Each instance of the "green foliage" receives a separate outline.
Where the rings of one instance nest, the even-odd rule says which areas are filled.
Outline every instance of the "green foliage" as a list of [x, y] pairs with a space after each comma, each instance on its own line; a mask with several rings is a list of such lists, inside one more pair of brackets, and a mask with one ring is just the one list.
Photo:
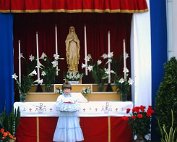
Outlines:
[[30, 89], [32, 84], [33, 84], [33, 80], [31, 76], [27, 75], [23, 75], [22, 77], [21, 84], [17, 81], [19, 80], [16, 80], [16, 83], [19, 90], [21, 94], [23, 94], [27, 93]]
[[12, 109], [11, 113], [9, 114], [7, 114], [4, 110], [0, 115], [0, 125], [7, 131], [8, 131], [13, 135], [15, 135], [17, 128], [19, 124], [20, 118], [20, 112], [19, 108], [17, 109]]
[[[177, 76], [177, 60], [173, 57], [166, 63], [164, 67], [165, 71], [164, 77], [162, 82], [161, 83], [157, 93], [155, 108], [158, 120], [160, 125], [162, 124], [166, 126], [165, 127], [166, 131], [170, 131], [171, 123], [168, 122], [171, 122], [171, 111], [172, 109], [175, 117], [176, 119], [177, 113]], [[174, 128], [177, 129], [177, 119], [175, 120], [174, 121]], [[176, 132], [175, 137], [177, 137], [177, 133]]]
[[45, 73], [45, 75], [43, 75], [42, 79], [43, 77], [43, 82], [45, 85], [45, 91], [51, 91], [50, 89], [52, 84], [56, 83], [55, 82], [56, 71], [56, 67], [53, 67], [53, 65], [51, 59], [50, 59], [47, 57], [44, 58], [46, 59], [41, 61], [41, 62], [43, 66], [42, 67], [42, 73], [46, 72]]
[[177, 129], [175, 129], [173, 125], [174, 125], [174, 117], [173, 110], [171, 110], [171, 116], [172, 114], [171, 119], [172, 119], [171, 122], [171, 126], [169, 130], [169, 131], [168, 133], [165, 125], [164, 123], [162, 126], [158, 120], [158, 123], [162, 137], [161, 140], [161, 142], [175, 142], [176, 141], [177, 142], [177, 137], [175, 141], [175, 134]]

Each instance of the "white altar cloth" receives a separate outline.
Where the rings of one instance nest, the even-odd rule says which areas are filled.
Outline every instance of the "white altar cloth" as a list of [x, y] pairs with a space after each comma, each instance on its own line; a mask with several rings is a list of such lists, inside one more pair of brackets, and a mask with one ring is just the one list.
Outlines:
[[[126, 110], [128, 109], [126, 108], [132, 108], [133, 106], [133, 102], [129, 101], [124, 102], [118, 101], [92, 101], [84, 103], [80, 103], [79, 102], [80, 108], [78, 112], [79, 117], [95, 117], [114, 116], [118, 116], [116, 117], [123, 116], [127, 116]], [[58, 117], [59, 115], [59, 111], [58, 111], [56, 106], [56, 102], [15, 102], [14, 104], [14, 108], [20, 108], [21, 117]]]

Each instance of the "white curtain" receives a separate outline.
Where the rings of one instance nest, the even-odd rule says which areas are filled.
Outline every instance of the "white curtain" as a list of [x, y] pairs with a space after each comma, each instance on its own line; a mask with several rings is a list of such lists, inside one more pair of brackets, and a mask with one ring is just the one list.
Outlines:
[[[151, 41], [150, 22], [150, 8], [149, 11], [144, 13], [137, 13], [133, 14], [132, 22], [131, 39], [131, 54], [131, 70], [132, 72], [131, 77], [133, 78], [134, 82], [133, 86], [132, 87], [132, 97], [135, 106], [140, 105], [144, 105], [146, 106], [151, 105], [152, 94], [151, 79]], [[148, 6], [149, 8], [149, 0], [147, 0]]]

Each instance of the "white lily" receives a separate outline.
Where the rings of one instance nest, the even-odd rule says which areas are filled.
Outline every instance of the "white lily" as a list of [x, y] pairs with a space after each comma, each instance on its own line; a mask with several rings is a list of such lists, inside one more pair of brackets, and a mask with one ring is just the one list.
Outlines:
[[30, 76], [37, 75], [37, 74], [36, 70], [34, 70], [28, 75]]
[[56, 60], [55, 59], [52, 63], [53, 67], [57, 67], [58, 65], [58, 61]]
[[44, 59], [48, 56], [43, 52], [40, 58], [41, 59], [46, 60]]
[[58, 60], [60, 55], [56, 54], [53, 54], [54, 59], [57, 60]]
[[97, 61], [97, 65], [99, 65], [103, 62], [100, 60], [99, 60]]
[[45, 76], [46, 74], [46, 72], [44, 71], [42, 71], [41, 76]]
[[29, 57], [29, 60], [32, 62], [33, 61], [35, 57], [31, 54]]
[[17, 80], [18, 77], [15, 72], [12, 76], [13, 79]]
[[120, 84], [124, 83], [124, 79], [122, 77], [119, 81], [119, 83], [122, 83]]

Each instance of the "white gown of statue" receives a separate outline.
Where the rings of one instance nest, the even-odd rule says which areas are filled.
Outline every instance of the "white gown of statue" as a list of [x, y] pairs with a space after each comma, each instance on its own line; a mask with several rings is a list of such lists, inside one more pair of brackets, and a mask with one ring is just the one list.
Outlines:
[[77, 103], [77, 98], [70, 95], [71, 94], [67, 95], [63, 94], [57, 98], [56, 106], [59, 111], [60, 111], [59, 116], [59, 117], [54, 134], [53, 141], [56, 142], [70, 142], [83, 141], [84, 139], [82, 131], [80, 125], [79, 121], [78, 114], [79, 107]]

